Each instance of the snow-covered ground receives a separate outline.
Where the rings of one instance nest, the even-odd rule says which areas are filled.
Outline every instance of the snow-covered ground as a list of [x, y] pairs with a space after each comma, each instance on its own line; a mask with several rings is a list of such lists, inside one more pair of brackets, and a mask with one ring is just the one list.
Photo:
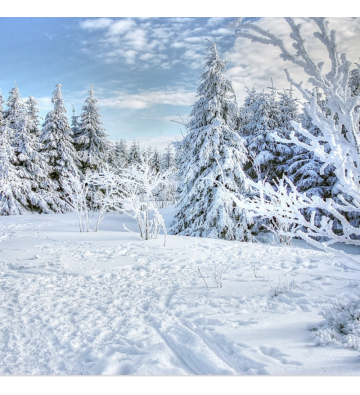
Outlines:
[[[288, 247], [174, 236], [168, 236], [165, 247], [162, 238], [143, 242], [136, 235], [123, 230], [123, 223], [136, 232], [136, 225], [127, 217], [117, 214], [106, 215], [98, 233], [79, 233], [75, 215], [32, 215], [0, 217], [0, 375], [17, 374], [192, 375], [240, 375], [244, 374], [279, 375], [360, 375], [360, 351], [333, 346], [318, 347], [307, 326], [323, 321], [318, 312], [336, 297], [359, 291], [360, 267], [354, 260], [315, 250], [301, 243]], [[222, 288], [216, 287], [211, 277], [216, 268], [222, 268]], [[275, 296], [270, 284], [277, 287], [279, 280], [286, 293]], [[168, 223], [172, 215], [171, 208], [163, 211]], [[200, 273], [205, 277], [208, 289]]]

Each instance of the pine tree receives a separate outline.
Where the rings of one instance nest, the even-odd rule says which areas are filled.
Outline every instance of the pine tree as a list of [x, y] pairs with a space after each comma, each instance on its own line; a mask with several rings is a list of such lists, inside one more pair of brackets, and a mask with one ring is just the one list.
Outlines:
[[140, 149], [139, 142], [136, 142], [135, 138], [129, 150], [129, 157], [128, 161], [129, 165], [130, 166], [134, 164], [137, 164], [141, 162], [141, 153]]
[[107, 155], [108, 143], [106, 138], [105, 129], [101, 127], [100, 115], [98, 107], [96, 106], [97, 100], [94, 94], [93, 85], [89, 92], [89, 96], [85, 101], [85, 105], [83, 106], [79, 124], [79, 134], [75, 141], [75, 145], [81, 164], [81, 169], [84, 174], [87, 169], [94, 170], [98, 170], [105, 166]]
[[242, 167], [246, 160], [246, 152], [243, 140], [235, 130], [237, 122], [237, 107], [235, 94], [230, 81], [225, 78], [222, 73], [226, 70], [226, 61], [220, 59], [214, 42], [207, 48], [210, 52], [206, 64], [207, 69], [201, 75], [201, 83], [196, 94], [199, 98], [192, 110], [188, 127], [189, 132], [177, 146], [177, 150], [181, 151], [177, 178], [179, 182], [179, 200], [172, 230], [176, 234], [233, 240], [245, 240], [248, 234], [245, 213], [239, 209], [223, 190], [225, 188], [240, 197], [247, 192], [244, 185], [245, 176]]
[[282, 127], [282, 115], [277, 97], [278, 95], [275, 88], [271, 88], [271, 93], [261, 92], [257, 93], [253, 90], [247, 94], [249, 95], [245, 100], [245, 109], [239, 112], [245, 119], [240, 129], [240, 134], [246, 138], [246, 145], [250, 153], [249, 160], [245, 166], [245, 170], [254, 180], [258, 180], [259, 174], [261, 179], [271, 181], [277, 178], [281, 178], [284, 172], [284, 164], [287, 158], [291, 157], [291, 150], [290, 145], [277, 142], [271, 133], [277, 132], [284, 137], [286, 131]]
[[168, 143], [167, 148], [166, 146], [165, 152], [162, 156], [161, 163], [161, 171], [168, 171], [175, 168], [175, 157], [173, 152], [172, 147], [170, 143]]
[[128, 167], [129, 159], [129, 155], [128, 153], [126, 140], [122, 139], [116, 143], [116, 155], [118, 163], [118, 167], [122, 169]]
[[18, 176], [17, 171], [13, 163], [17, 161], [12, 147], [9, 142], [9, 131], [7, 126], [2, 126], [0, 134], [0, 215], [11, 215], [20, 214], [24, 211], [22, 206], [26, 206], [27, 202], [25, 197], [26, 187]]
[[3, 104], [6, 102], [3, 100], [3, 96], [1, 90], [0, 91], [0, 129], [4, 126], [5, 122], [4, 121], [5, 114], [4, 113]]
[[[291, 123], [292, 121], [299, 122], [300, 120], [299, 104], [297, 99], [293, 97], [294, 91], [291, 86], [290, 89], [286, 90], [282, 93], [279, 93], [280, 98], [278, 103], [279, 111], [279, 122], [277, 134], [285, 139], [289, 138], [290, 134], [294, 129]], [[276, 166], [278, 177], [281, 178], [283, 174], [287, 175], [289, 162], [293, 157], [295, 148], [294, 144], [286, 144], [277, 142], [277, 149]]]
[[40, 127], [40, 122], [38, 113], [39, 113], [38, 105], [40, 105], [38, 103], [33, 96], [29, 96], [29, 98], [26, 102], [27, 111], [30, 124], [31, 124], [30, 129], [31, 133], [32, 133], [38, 138], [39, 138], [41, 134]]
[[49, 169], [43, 156], [39, 151], [40, 145], [36, 134], [34, 121], [28, 113], [26, 108], [20, 96], [19, 89], [16, 87], [11, 90], [8, 102], [9, 108], [7, 112], [6, 124], [4, 134], [8, 136], [12, 149], [12, 153], [8, 155], [11, 159], [11, 164], [15, 169], [19, 183], [15, 183], [12, 190], [13, 196], [18, 205], [18, 212], [28, 211], [34, 211], [48, 213], [53, 211], [57, 211], [58, 205], [56, 197], [53, 196], [54, 185], [48, 178]]
[[72, 132], [66, 116], [66, 111], [62, 97], [61, 88], [61, 84], [57, 84], [52, 97], [52, 102], [55, 108], [47, 114], [45, 121], [42, 126], [42, 132], [41, 136], [42, 150], [45, 156], [47, 162], [50, 166], [50, 178], [55, 181], [59, 193], [61, 197], [65, 197], [71, 187], [68, 180], [70, 172], [74, 175], [78, 174], [78, 164], [80, 164], [78, 160], [76, 151], [73, 144]]
[[356, 63], [357, 68], [351, 70], [350, 74], [349, 83], [349, 88], [350, 86], [352, 96], [360, 96], [360, 64], [358, 64]]
[[155, 148], [152, 154], [150, 162], [152, 169], [157, 173], [159, 173], [161, 169], [161, 158], [159, 153], [156, 147]]
[[78, 122], [79, 116], [76, 116], [76, 114], [74, 106], [72, 104], [73, 110], [72, 112], [73, 114], [71, 118], [71, 129], [73, 133], [73, 137], [74, 141], [78, 138], [79, 134], [79, 120]]
[[128, 156], [126, 140], [122, 139], [114, 142], [110, 151], [108, 158], [108, 162], [111, 167], [116, 174], [123, 169], [124, 169], [129, 166], [128, 165], [129, 158]]

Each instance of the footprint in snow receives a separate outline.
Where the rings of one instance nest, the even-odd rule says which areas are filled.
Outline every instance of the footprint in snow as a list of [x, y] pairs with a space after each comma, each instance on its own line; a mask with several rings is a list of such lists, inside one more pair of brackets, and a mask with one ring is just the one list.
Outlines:
[[285, 364], [290, 364], [298, 366], [304, 365], [301, 362], [297, 361], [290, 361], [285, 358], [289, 356], [289, 355], [282, 352], [278, 349], [273, 347], [270, 347], [260, 346], [259, 349], [262, 354], [269, 357], [279, 361], [280, 363]]

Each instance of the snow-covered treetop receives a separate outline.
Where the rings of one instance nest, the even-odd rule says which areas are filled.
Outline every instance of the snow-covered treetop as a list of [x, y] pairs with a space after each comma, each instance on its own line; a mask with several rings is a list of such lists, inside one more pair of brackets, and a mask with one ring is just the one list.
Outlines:
[[83, 169], [90, 167], [91, 168], [97, 168], [103, 166], [106, 160], [106, 154], [108, 147], [107, 136], [101, 122], [99, 109], [96, 104], [97, 100], [94, 93], [93, 84], [89, 91], [89, 95], [85, 101], [80, 118], [79, 127], [79, 134], [75, 141], [75, 142], [79, 157], [82, 163]]
[[[234, 114], [237, 110], [235, 95], [231, 82], [222, 75], [223, 71], [226, 69], [227, 61], [219, 57], [215, 43], [211, 43], [207, 50], [211, 53], [207, 56], [206, 69], [201, 75], [200, 78], [202, 82], [198, 88], [197, 95], [200, 99], [196, 103], [190, 115], [191, 119], [189, 126], [190, 129], [196, 129], [209, 124], [213, 118], [223, 119], [230, 127], [234, 127]], [[204, 114], [201, 116], [198, 114]]]

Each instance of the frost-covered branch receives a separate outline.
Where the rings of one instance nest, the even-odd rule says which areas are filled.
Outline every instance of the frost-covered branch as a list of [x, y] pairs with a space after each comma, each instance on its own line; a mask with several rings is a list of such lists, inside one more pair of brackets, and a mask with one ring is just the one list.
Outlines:
[[[344, 214], [349, 213], [360, 213], [360, 199], [359, 112], [355, 110], [360, 104], [360, 97], [352, 94], [349, 84], [350, 65], [345, 54], [340, 55], [337, 50], [336, 41], [336, 31], [329, 31], [329, 22], [324, 18], [310, 18], [317, 30], [314, 35], [326, 48], [330, 61], [330, 70], [326, 75], [323, 70], [323, 63], [315, 64], [305, 45], [301, 30], [301, 24], [296, 24], [293, 18], [285, 18], [291, 30], [290, 36], [295, 53], [289, 53], [283, 41], [268, 31], [250, 23], [244, 23], [240, 17], [234, 24], [238, 35], [254, 42], [273, 45], [281, 50], [280, 57], [302, 68], [308, 76], [308, 80], [314, 87], [313, 92], [303, 88], [301, 83], [294, 81], [287, 70], [285, 70], [288, 79], [302, 94], [306, 101], [305, 108], [313, 123], [320, 131], [319, 135], [315, 136], [296, 122], [292, 122], [293, 130], [286, 139], [275, 133], [271, 134], [280, 143], [293, 143], [313, 153], [323, 164], [320, 170], [321, 175], [328, 166], [332, 166], [338, 181], [336, 186], [342, 193], [336, 202], [331, 198], [324, 200], [316, 196], [309, 197], [298, 192], [290, 180], [286, 176], [274, 187], [268, 183], [247, 181], [260, 195], [245, 203], [248, 208], [267, 218], [275, 218], [295, 226], [292, 230], [282, 231], [284, 236], [299, 236], [317, 247], [328, 249], [328, 246], [338, 241], [343, 243], [359, 245], [360, 229], [351, 225]], [[321, 89], [327, 98], [326, 106], [330, 110], [326, 114], [317, 102], [315, 89]], [[342, 234], [338, 234], [333, 231], [333, 218], [337, 219], [342, 227]], [[315, 220], [319, 208], [324, 214], [320, 221]], [[312, 212], [311, 218], [307, 219], [304, 214], [305, 210]], [[328, 240], [321, 243], [316, 240], [322, 235]], [[244, 200], [238, 204], [245, 205]]]
[[[154, 195], [154, 191], [162, 185], [166, 183], [166, 173], [156, 173], [149, 164], [149, 158], [142, 158], [139, 164], [130, 166], [122, 171], [119, 180], [122, 187], [121, 193], [122, 195], [122, 212], [135, 219], [138, 225], [141, 239], [146, 240], [157, 238], [160, 231], [164, 229], [164, 246], [166, 242], [166, 229], [164, 219], [158, 211]], [[152, 212], [152, 218], [149, 217]]]

